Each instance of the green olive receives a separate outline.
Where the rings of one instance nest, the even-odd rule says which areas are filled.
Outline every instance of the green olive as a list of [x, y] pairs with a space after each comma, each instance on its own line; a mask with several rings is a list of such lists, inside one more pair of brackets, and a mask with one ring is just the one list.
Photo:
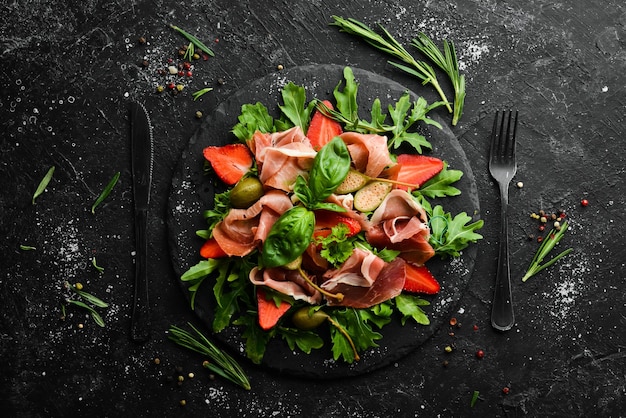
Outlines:
[[255, 177], [245, 177], [238, 182], [231, 191], [230, 196], [230, 203], [233, 208], [244, 209], [249, 207], [262, 197], [264, 193], [263, 186], [259, 179]]
[[311, 330], [316, 328], [322, 324], [323, 322], [327, 320], [328, 316], [327, 314], [319, 310], [312, 311], [310, 307], [305, 306], [297, 310], [293, 315], [291, 319], [293, 323], [298, 329], [305, 330]]

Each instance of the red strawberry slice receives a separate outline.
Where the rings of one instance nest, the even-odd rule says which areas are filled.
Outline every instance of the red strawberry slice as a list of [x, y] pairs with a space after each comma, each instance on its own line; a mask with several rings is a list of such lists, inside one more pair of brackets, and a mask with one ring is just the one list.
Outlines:
[[[444, 165], [443, 161], [435, 157], [422, 155], [402, 154], [397, 156], [397, 161], [400, 166], [400, 169], [396, 180], [403, 183], [414, 184], [419, 187], [436, 175], [442, 170]], [[398, 185], [397, 187], [401, 189], [407, 190], [407, 186]]]
[[431, 273], [426, 266], [420, 266], [410, 263], [406, 263], [406, 278], [403, 290], [408, 292], [415, 293], [434, 294], [438, 293], [440, 289], [440, 285]]
[[209, 259], [212, 258], [219, 258], [226, 257], [227, 253], [222, 249], [214, 238], [210, 238], [201, 246], [200, 253], [201, 257]]
[[203, 153], [204, 157], [209, 161], [213, 169], [220, 179], [229, 185], [234, 185], [249, 171], [253, 164], [253, 157], [246, 145], [237, 143], [238, 144], [230, 144], [221, 147], [211, 146], [204, 148]]
[[[314, 114], [309, 125], [306, 136], [308, 137], [314, 149], [318, 150], [323, 147], [326, 143], [330, 142], [334, 137], [340, 135], [343, 131], [341, 125], [336, 121], [327, 116], [318, 110]], [[333, 110], [333, 106], [331, 102], [327, 100], [322, 102], [330, 109]]]
[[281, 300], [280, 305], [277, 306], [273, 298], [266, 299], [266, 292], [258, 286], [256, 290], [258, 311], [258, 322], [260, 327], [264, 330], [268, 330], [275, 326], [283, 315], [291, 308], [291, 304], [284, 300]]
[[357, 220], [349, 217], [341, 213], [327, 210], [315, 210], [315, 224], [314, 237], [326, 237], [331, 234], [331, 229], [341, 223], [345, 224], [348, 228], [349, 231], [347, 236], [352, 236], [358, 234], [361, 230], [361, 225]]

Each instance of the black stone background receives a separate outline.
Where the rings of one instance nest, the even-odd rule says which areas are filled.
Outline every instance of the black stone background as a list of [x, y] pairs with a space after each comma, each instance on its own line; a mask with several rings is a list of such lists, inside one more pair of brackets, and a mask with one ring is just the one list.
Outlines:
[[[4, 416], [345, 416], [356, 417], [411, 416], [622, 416], [626, 383], [624, 357], [624, 189], [620, 177], [624, 173], [623, 136], [626, 53], [626, 8], [619, 1], [386, 1], [156, 1], [29, 1], [5, 1], [0, 7], [0, 212], [1, 255], [0, 399]], [[278, 70], [308, 64], [337, 64], [363, 68], [400, 82], [431, 101], [436, 99], [431, 90], [387, 64], [387, 57], [329, 25], [332, 15], [357, 18], [371, 25], [381, 23], [406, 45], [421, 30], [440, 42], [444, 37], [455, 41], [467, 82], [466, 112], [454, 131], [473, 166], [484, 222], [474, 274], [455, 314], [460, 326], [442, 328], [420, 348], [390, 366], [360, 377], [323, 381], [283, 376], [243, 362], [253, 386], [249, 393], [220, 379], [211, 380], [200, 365], [202, 358], [171, 344], [164, 333], [171, 324], [200, 323], [190, 311], [171, 266], [165, 221], [170, 183], [177, 160], [201, 122], [194, 113], [209, 114], [216, 105], [250, 82]], [[131, 99], [146, 103], [155, 127], [155, 175], [150, 212], [153, 336], [146, 345], [133, 344], [128, 337], [133, 270], [132, 192], [127, 104]], [[513, 107], [520, 110], [518, 180], [525, 186], [510, 189], [512, 267], [517, 323], [511, 332], [497, 333], [489, 326], [499, 215], [497, 188], [487, 172], [488, 137], [495, 109]], [[536, 210], [566, 210], [572, 227], [561, 244], [575, 249], [567, 259], [523, 284], [520, 280], [538, 244], [526, 238], [537, 226], [528, 216]], [[171, 22], [196, 34], [211, 45], [217, 56], [198, 63], [180, 95], [155, 94], [155, 85], [164, 79], [154, 72], [186, 42], [168, 26]], [[60, 320], [64, 280], [84, 283], [85, 289], [111, 303], [104, 316], [106, 328], [99, 328], [78, 309], [68, 308], [66, 320]], [[116, 171], [122, 172], [118, 185], [94, 216], [90, 211], [92, 202]], [[57, 169], [46, 192], [32, 206], [31, 195], [51, 164]], [[177, 367], [196, 375], [179, 386], [168, 381]], [[195, 102], [190, 94], [206, 85], [215, 89]], [[99, 275], [89, 262], [93, 256], [106, 270]], [[479, 391], [479, 400], [470, 408], [473, 391]], [[34, 245], [35, 251], [22, 251], [20, 245]], [[486, 355], [480, 360], [474, 355], [480, 348]]]

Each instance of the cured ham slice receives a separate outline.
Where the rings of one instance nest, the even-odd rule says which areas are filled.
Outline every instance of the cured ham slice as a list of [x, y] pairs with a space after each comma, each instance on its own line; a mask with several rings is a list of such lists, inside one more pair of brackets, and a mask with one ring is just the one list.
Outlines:
[[291, 201], [287, 195], [279, 191], [270, 191], [248, 209], [231, 209], [228, 214], [213, 230], [213, 236], [224, 252], [230, 256], [245, 256], [254, 250], [258, 245], [264, 241], [272, 226], [279, 216], [293, 206]]
[[296, 180], [299, 175], [307, 176], [313, 163], [316, 153], [308, 144], [300, 143], [291, 143], [283, 147], [269, 148], [265, 150], [265, 160], [259, 173], [259, 178], [265, 187], [277, 189], [287, 192], [291, 191]]
[[344, 284], [352, 286], [371, 287], [382, 270], [385, 266], [386, 262], [372, 253], [372, 252], [357, 248], [338, 270], [329, 270], [323, 277], [328, 280], [321, 286], [325, 289], [331, 288], [339, 284]]
[[376, 224], [386, 220], [401, 217], [408, 217], [417, 216], [421, 221], [426, 222], [427, 220], [427, 216], [425, 211], [419, 203], [408, 193], [402, 190], [395, 189], [388, 193], [388, 194], [371, 216], [370, 220], [372, 224]]
[[250, 273], [249, 279], [254, 285], [261, 286], [266, 286], [286, 295], [290, 296], [297, 300], [301, 300], [311, 304], [318, 304], [322, 301], [322, 297], [321, 293], [304, 280], [298, 271], [279, 268], [272, 268], [262, 270], [255, 266]]
[[327, 303], [331, 306], [344, 306], [356, 308], [367, 308], [398, 296], [402, 292], [406, 276], [406, 263], [402, 258], [397, 258], [389, 263], [384, 263], [384, 266], [376, 276], [371, 286], [354, 286], [340, 279], [340, 276], [325, 282], [322, 287], [332, 293], [342, 293], [344, 296], [341, 302], [329, 297]]
[[289, 192], [299, 175], [307, 175], [313, 163], [316, 153], [309, 140], [303, 133], [300, 127], [296, 126], [286, 131], [269, 134], [257, 131], [248, 144], [255, 156], [259, 172], [259, 178], [264, 186]]
[[281, 148], [289, 144], [296, 143], [303, 143], [313, 149], [308, 138], [304, 134], [302, 130], [298, 125], [285, 131], [270, 133], [265, 133], [258, 131], [255, 132], [252, 138], [248, 143], [248, 145], [253, 153], [258, 166], [262, 166], [265, 161], [265, 153], [268, 148]]
[[371, 134], [364, 134], [353, 132], [346, 132], [340, 135], [346, 145], [356, 169], [368, 176], [373, 177], [378, 177], [387, 166], [395, 165], [391, 158], [387, 146], [387, 138], [383, 136]]
[[434, 256], [434, 250], [429, 243], [430, 230], [426, 222], [427, 216], [420, 204], [409, 194], [401, 190], [395, 189], [390, 192], [372, 215], [370, 220], [371, 225], [366, 232], [367, 241], [376, 248], [381, 249], [385, 248], [400, 251], [400, 257], [408, 261], [421, 265]]

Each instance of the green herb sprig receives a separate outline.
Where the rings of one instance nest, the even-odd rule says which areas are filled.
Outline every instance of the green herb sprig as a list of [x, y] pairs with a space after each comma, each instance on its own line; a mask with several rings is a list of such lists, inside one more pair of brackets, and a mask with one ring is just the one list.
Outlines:
[[35, 192], [32, 197], [32, 203], [34, 206], [36, 200], [45, 190], [52, 178], [55, 170], [55, 166], [51, 166], [44, 177], [43, 178], [40, 182]]
[[118, 181], [120, 176], [120, 172], [117, 172], [112, 178], [92, 205], [91, 210], [92, 214], [95, 214], [96, 207], [100, 205], [109, 195], [112, 190]]
[[223, 351], [208, 339], [197, 329], [190, 324], [188, 324], [192, 329], [194, 334], [175, 326], [171, 326], [168, 334], [168, 338], [175, 343], [183, 347], [207, 356], [211, 360], [203, 362], [204, 367], [247, 390], [251, 389], [250, 383], [245, 373], [239, 364], [233, 358]]
[[[101, 327], [106, 326], [102, 317], [94, 308], [107, 308], [109, 305], [99, 298], [88, 292], [84, 291], [75, 285], [70, 284], [69, 282], [65, 281], [64, 283], [65, 287], [74, 293], [66, 299], [67, 303], [80, 307], [88, 311], [95, 323]], [[63, 313], [66, 308], [62, 305]], [[78, 300], [74, 298], [78, 296]]]
[[208, 88], [204, 88], [193, 93], [192, 94], [193, 99], [194, 101], [198, 99], [205, 94], [213, 90], [213, 88], [206, 87]]
[[541, 264], [545, 258], [558, 243], [562, 238], [568, 228], [568, 223], [566, 221], [561, 224], [559, 231], [555, 228], [551, 230], [547, 236], [542, 242], [530, 264], [526, 274], [522, 277], [522, 281], [525, 282], [531, 277], [543, 270], [549, 267], [570, 253], [574, 248], [569, 248], [560, 253], [545, 263]]
[[447, 74], [452, 84], [455, 93], [452, 125], [455, 126], [462, 115], [466, 93], [465, 92], [465, 79], [464, 75], [460, 74], [457, 55], [453, 42], [443, 41], [443, 54], [434, 42], [426, 35], [420, 32], [417, 38], [412, 40], [411, 45], [416, 48]]
[[186, 31], [175, 25], [170, 25], [171, 28], [175, 30], [181, 34], [194, 46], [204, 52], [210, 56], [214, 56], [214, 52], [201, 41], [197, 38], [191, 34]]
[[392, 56], [408, 65], [409, 66], [390, 61], [388, 63], [422, 80], [422, 84], [426, 85], [430, 83], [440, 96], [444, 102], [449, 112], [453, 112], [448, 100], [439, 83], [434, 69], [428, 64], [422, 61], [418, 61], [381, 25], [379, 25], [382, 35], [376, 32], [365, 24], [355, 19], [351, 18], [346, 19], [338, 16], [331, 16], [334, 21], [331, 25], [339, 26], [340, 31], [363, 38], [369, 44], [379, 50]]

